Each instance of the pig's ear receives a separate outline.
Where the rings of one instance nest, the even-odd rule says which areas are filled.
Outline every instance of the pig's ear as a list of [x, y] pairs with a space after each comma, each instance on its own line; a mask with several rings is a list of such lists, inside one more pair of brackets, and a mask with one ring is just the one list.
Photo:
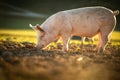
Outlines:
[[44, 32], [44, 31], [40, 26], [39, 24], [36, 24], [36, 29], [42, 32]]
[[44, 32], [43, 28], [42, 30], [39, 24], [36, 24], [36, 26], [31, 26], [33, 25], [29, 24], [30, 27], [35, 30], [40, 30], [38, 31]]
[[29, 25], [32, 29], [36, 30], [35, 26], [32, 26], [30, 23]]

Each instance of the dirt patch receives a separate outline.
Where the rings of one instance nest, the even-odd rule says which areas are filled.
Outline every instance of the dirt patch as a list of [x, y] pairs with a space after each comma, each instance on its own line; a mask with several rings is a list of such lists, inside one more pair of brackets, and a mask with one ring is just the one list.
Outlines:
[[120, 80], [120, 45], [112, 46], [114, 45], [107, 45], [107, 47], [105, 53], [98, 54], [94, 51], [92, 50], [92, 46], [88, 45], [85, 45], [83, 49], [81, 49], [79, 44], [75, 44], [75, 43], [70, 44], [70, 49], [66, 54], [59, 50], [61, 50], [62, 46], [61, 44], [57, 44], [56, 46], [51, 45], [47, 48], [44, 50], [36, 50], [35, 45], [34, 43], [22, 42], [21, 43], [9, 41], [0, 41], [0, 80]]

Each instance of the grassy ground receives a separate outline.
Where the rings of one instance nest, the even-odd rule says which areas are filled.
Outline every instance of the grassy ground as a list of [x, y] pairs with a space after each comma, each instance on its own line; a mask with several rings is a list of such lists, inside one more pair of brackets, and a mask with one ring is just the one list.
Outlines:
[[103, 53], [98, 54], [94, 51], [93, 50], [94, 47], [97, 42], [97, 36], [95, 37], [95, 41], [93, 46], [88, 43], [90, 42], [85, 42], [85, 44], [83, 48], [81, 50], [80, 45], [80, 41], [78, 40], [71, 40], [69, 44], [69, 50], [66, 54], [60, 51], [62, 47], [61, 41], [60, 41], [56, 43], [52, 43], [44, 50], [36, 50], [34, 46], [35, 46], [36, 40], [36, 33], [32, 30], [0, 30], [0, 80], [120, 80], [120, 36], [120, 32], [114, 31], [111, 36], [111, 41], [106, 47], [106, 51]]
[[[31, 42], [36, 43], [36, 32], [32, 30], [3, 30], [5, 29], [2, 30], [1, 28], [0, 33], [0, 40], [7, 40], [19, 42]], [[114, 31], [111, 36], [111, 40], [109, 41], [111, 41], [113, 45], [120, 45], [120, 39], [119, 35], [120, 37], [120, 32], [118, 31]], [[95, 42], [94, 42], [96, 45], [97, 41], [97, 36], [95, 36]], [[71, 42], [77, 42], [72, 40], [71, 40]]]

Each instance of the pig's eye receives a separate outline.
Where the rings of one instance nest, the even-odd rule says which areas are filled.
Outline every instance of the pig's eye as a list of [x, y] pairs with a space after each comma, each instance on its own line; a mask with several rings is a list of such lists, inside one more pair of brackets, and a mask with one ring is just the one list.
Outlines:
[[42, 38], [45, 36], [43, 35], [41, 36], [39, 37]]

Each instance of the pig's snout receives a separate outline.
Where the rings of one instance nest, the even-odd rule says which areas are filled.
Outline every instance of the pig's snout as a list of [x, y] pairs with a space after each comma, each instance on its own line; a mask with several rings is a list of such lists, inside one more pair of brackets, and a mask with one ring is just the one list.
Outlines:
[[41, 49], [45, 46], [43, 45], [37, 44], [36, 47], [37, 49]]

